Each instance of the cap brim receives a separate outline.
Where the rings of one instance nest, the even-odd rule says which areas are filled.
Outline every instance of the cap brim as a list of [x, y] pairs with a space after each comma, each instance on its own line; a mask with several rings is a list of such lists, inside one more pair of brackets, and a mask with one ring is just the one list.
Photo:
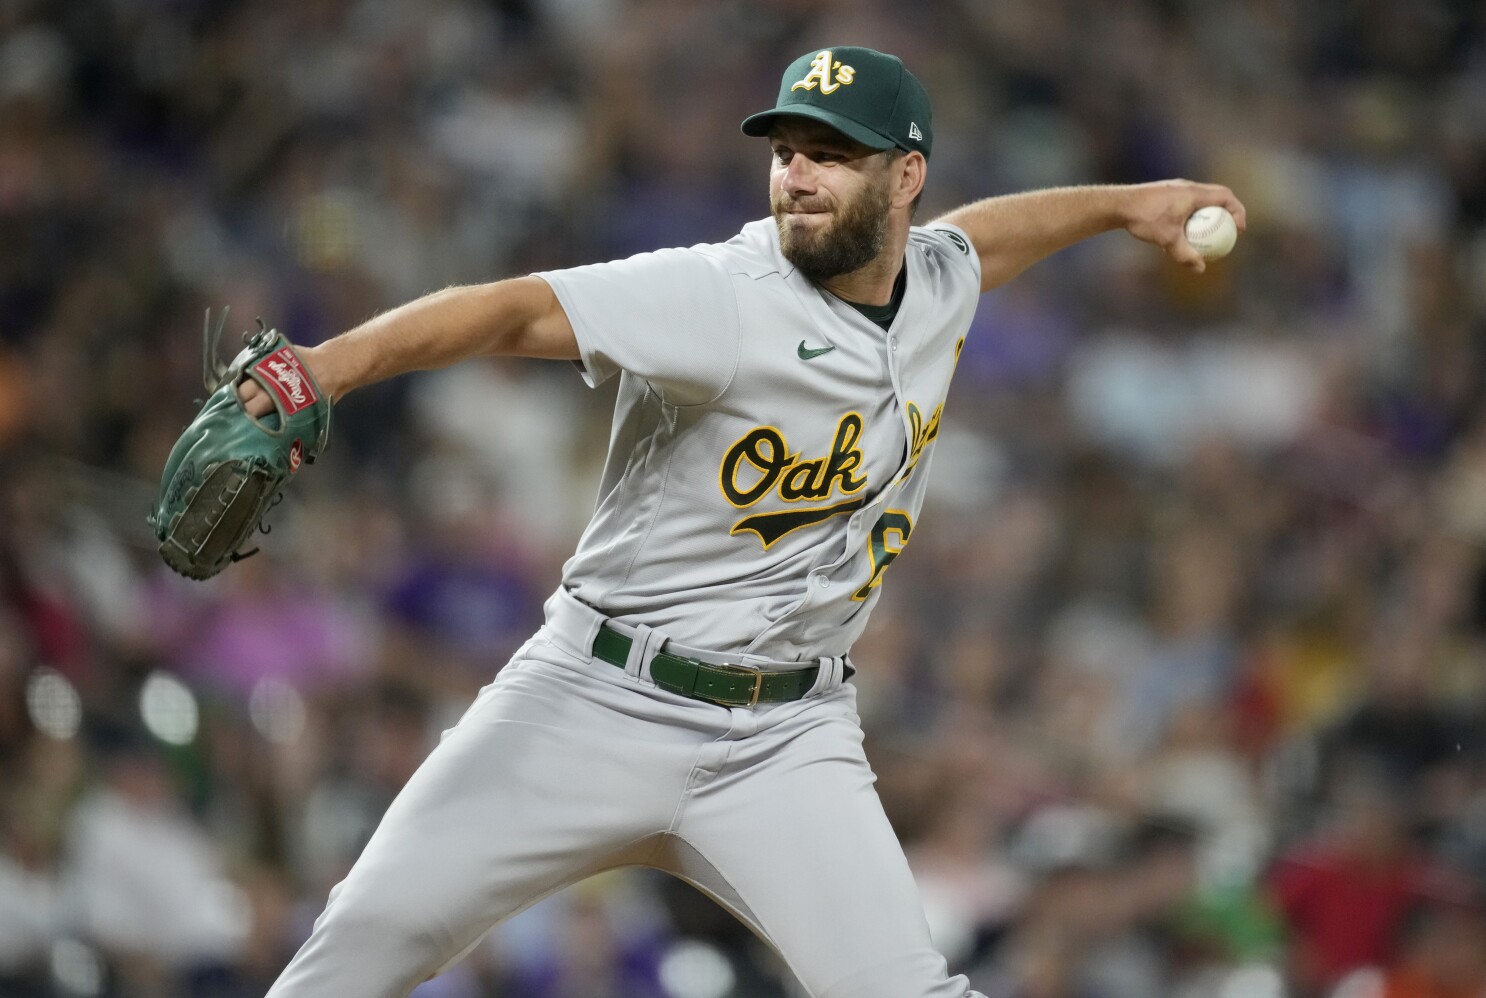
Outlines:
[[744, 134], [757, 137], [768, 136], [775, 119], [786, 116], [809, 118], [831, 126], [848, 137], [868, 147], [879, 151], [897, 147], [898, 143], [886, 136], [832, 111], [807, 104], [772, 109], [752, 115], [744, 119], [740, 127]]

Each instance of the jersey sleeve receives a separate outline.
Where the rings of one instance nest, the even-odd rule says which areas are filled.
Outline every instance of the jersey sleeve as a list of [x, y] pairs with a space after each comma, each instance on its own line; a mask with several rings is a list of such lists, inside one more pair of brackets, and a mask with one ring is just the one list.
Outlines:
[[574, 330], [581, 354], [579, 368], [589, 386], [598, 386], [622, 369], [646, 380], [666, 402], [678, 405], [700, 405], [720, 396], [737, 368], [741, 342], [740, 313], [730, 275], [718, 260], [695, 249], [667, 249], [612, 262], [538, 273], [553, 289]]
[[943, 258], [951, 268], [966, 268], [974, 276], [974, 282], [978, 292], [981, 275], [981, 264], [979, 256], [965, 231], [956, 225], [942, 221], [935, 221], [921, 230], [939, 256]]

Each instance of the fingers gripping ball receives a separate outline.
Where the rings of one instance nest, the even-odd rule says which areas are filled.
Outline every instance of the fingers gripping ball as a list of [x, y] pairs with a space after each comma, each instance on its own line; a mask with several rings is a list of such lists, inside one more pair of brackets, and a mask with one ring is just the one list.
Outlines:
[[[275, 330], [265, 328], [260, 319], [257, 333], [244, 333], [245, 346], [229, 366], [220, 363], [217, 346], [226, 317], [226, 310], [213, 329], [208, 310], [204, 335], [204, 380], [210, 397], [172, 449], [163, 471], [157, 504], [148, 519], [160, 542], [159, 553], [172, 570], [193, 579], [207, 579], [244, 555], [238, 552], [303, 463], [313, 462], [328, 444], [332, 407], [289, 342]], [[258, 419], [246, 412], [236, 388], [244, 377], [255, 379], [273, 401], [276, 410]]]
[[1190, 216], [1185, 225], [1185, 236], [1189, 244], [1204, 258], [1210, 260], [1222, 258], [1232, 250], [1236, 242], [1238, 232], [1235, 220], [1228, 210], [1220, 206], [1210, 205], [1199, 209]]

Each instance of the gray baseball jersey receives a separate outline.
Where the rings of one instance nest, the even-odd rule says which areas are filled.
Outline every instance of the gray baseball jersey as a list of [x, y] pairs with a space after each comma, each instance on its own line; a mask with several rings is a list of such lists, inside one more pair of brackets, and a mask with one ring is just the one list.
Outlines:
[[788, 661], [843, 654], [863, 630], [886, 568], [908, 542], [925, 496], [928, 465], [952, 374], [980, 294], [979, 262], [962, 231], [945, 223], [910, 230], [905, 295], [888, 333], [796, 271], [782, 255], [773, 220], [760, 220], [726, 243], [642, 254], [625, 260], [539, 274], [553, 287], [577, 335], [584, 379], [594, 386], [619, 372], [621, 384], [597, 510], [563, 576], [573, 595], [631, 625], [647, 625], [686, 645]]
[[[918, 514], [945, 395], [979, 292], [979, 264], [963, 232], [945, 224], [911, 230], [905, 296], [887, 333], [800, 275], [782, 257], [773, 223], [763, 220], [730, 241], [546, 274], [578, 334], [584, 376], [594, 385], [622, 371], [611, 446], [596, 515], [546, 609], [546, 620], [409, 780], [268, 998], [398, 998], [472, 948], [491, 926], [560, 887], [603, 870], [636, 864], [667, 870], [715, 898], [775, 949], [810, 994], [822, 998], [979, 998], [934, 949], [906, 860], [874, 790], [844, 656], [877, 599], [883, 572], [907, 542]], [[721, 652], [730, 662], [816, 660], [811, 686], [792, 702], [726, 706], [681, 695], [654, 682], [655, 651], [675, 645]], [[598, 658], [595, 637], [613, 628], [629, 639], [626, 662]]]

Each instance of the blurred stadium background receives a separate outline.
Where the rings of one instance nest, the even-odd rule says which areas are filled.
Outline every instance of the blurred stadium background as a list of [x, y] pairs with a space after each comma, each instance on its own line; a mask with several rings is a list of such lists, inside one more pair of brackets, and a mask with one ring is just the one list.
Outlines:
[[[1091, 240], [985, 298], [962, 362], [933, 469], [937, 497], [856, 655], [865, 722], [884, 800], [918, 873], [937, 943], [993, 998], [1479, 998], [1486, 993], [1486, 561], [1486, 411], [1480, 401], [1486, 278], [1486, 7], [1463, 0], [296, 0], [0, 0], [0, 995], [231, 998], [263, 994], [417, 761], [530, 630], [591, 505], [613, 395], [585, 390], [565, 364], [484, 363], [380, 385], [342, 403], [332, 451], [277, 511], [262, 553], [206, 585], [179, 581], [158, 564], [144, 520], [167, 448], [196, 407], [202, 309], [230, 304], [237, 329], [261, 314], [301, 342], [318, 342], [383, 308], [440, 287], [724, 237], [765, 210], [766, 152], [736, 122], [772, 99], [780, 66], [811, 45], [866, 43], [900, 53], [935, 95], [938, 134], [923, 218], [978, 196], [1040, 186], [1184, 176], [1229, 183], [1249, 206], [1249, 231], [1233, 257], [1195, 279], [1122, 235]], [[419, 998], [779, 998], [799, 991], [757, 942], [689, 889], [638, 871], [583, 884], [515, 919]]]

